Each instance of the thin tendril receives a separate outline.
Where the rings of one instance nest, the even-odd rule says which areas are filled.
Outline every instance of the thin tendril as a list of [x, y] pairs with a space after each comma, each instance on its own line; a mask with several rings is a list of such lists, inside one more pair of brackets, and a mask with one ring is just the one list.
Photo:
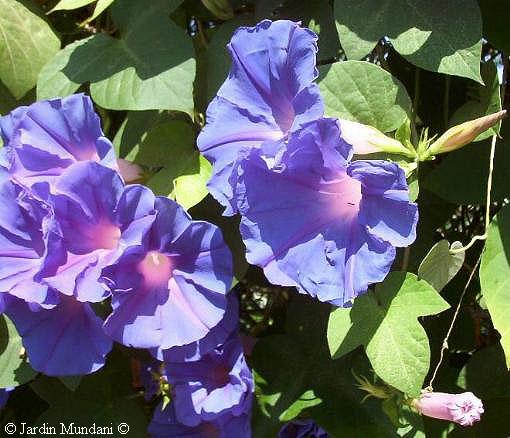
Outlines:
[[497, 135], [495, 133], [492, 138], [490, 155], [489, 162], [489, 173], [487, 183], [486, 207], [485, 216], [485, 228], [483, 234], [474, 236], [469, 243], [465, 246], [458, 248], [454, 249], [450, 249], [450, 254], [456, 254], [464, 252], [471, 248], [478, 240], [485, 240], [488, 235], [488, 230], [490, 222], [490, 213], [491, 199], [492, 181], [494, 164], [495, 148], [497, 139]]
[[439, 360], [435, 368], [432, 376], [428, 386], [423, 391], [429, 392], [433, 392], [433, 384], [436, 377], [439, 369], [443, 361], [445, 351], [449, 348], [448, 341], [452, 331], [460, 310], [461, 304], [469, 286], [473, 278], [476, 271], [481, 260], [481, 253], [476, 263], [472, 270], [465, 286], [461, 295], [454, 314], [451, 322], [441, 347]]

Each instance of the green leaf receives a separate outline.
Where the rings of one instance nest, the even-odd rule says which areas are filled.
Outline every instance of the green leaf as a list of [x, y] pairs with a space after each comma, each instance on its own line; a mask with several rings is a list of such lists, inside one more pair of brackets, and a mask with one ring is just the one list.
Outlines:
[[195, 158], [193, 154], [194, 150], [195, 133], [192, 126], [188, 122], [161, 115], [157, 121], [147, 130], [143, 140], [140, 144], [137, 152], [129, 154], [136, 163], [156, 167], [164, 167], [172, 170], [175, 177], [183, 174], [190, 165], [189, 161]]
[[[418, 269], [418, 276], [425, 280], [439, 292], [443, 289], [458, 272], [461, 268], [464, 262], [465, 252], [450, 255], [450, 246], [448, 240], [440, 240], [430, 250], [421, 263]], [[462, 247], [462, 243], [458, 242], [452, 242], [451, 249], [456, 249]]]
[[21, 338], [12, 322], [4, 315], [0, 315], [0, 388], [16, 387], [31, 380], [36, 374], [24, 358], [22, 341]]
[[71, 389], [62, 383], [60, 378], [41, 376], [29, 385], [35, 391], [37, 395], [48, 403], [49, 407], [37, 420], [37, 427], [45, 424], [55, 426], [60, 430], [60, 423], [69, 424], [74, 423], [77, 427], [84, 426], [89, 427], [95, 422], [96, 426], [107, 427], [113, 426], [112, 436], [117, 436], [117, 425], [126, 422], [129, 426], [129, 436], [146, 436], [147, 424], [143, 405], [131, 386], [132, 378], [130, 366], [130, 360], [115, 350], [108, 357], [106, 366], [99, 371], [90, 375], [83, 376], [77, 387]]
[[95, 2], [97, 0], [60, 0], [49, 12], [49, 13], [61, 10], [74, 10]]
[[209, 162], [201, 156], [194, 146], [195, 142], [195, 132], [189, 121], [176, 118], [168, 114], [160, 114], [156, 112], [130, 113], [113, 143], [127, 148], [125, 152], [121, 151], [120, 155], [139, 164], [151, 167], [162, 167], [146, 184], [158, 195], [167, 196], [175, 200], [186, 209], [190, 208], [200, 202], [208, 193], [206, 185], [211, 175], [212, 168]]
[[14, 0], [0, 0], [0, 59], [0, 79], [14, 96], [18, 99], [25, 95], [36, 83], [39, 72], [45, 63], [49, 61], [60, 48], [60, 40], [45, 20], [22, 2]]
[[364, 346], [368, 357], [377, 375], [387, 383], [411, 396], [418, 395], [429, 368], [430, 350], [426, 333], [417, 320], [418, 317], [436, 314], [448, 309], [449, 305], [429, 284], [410, 273], [392, 272], [384, 282], [376, 286], [375, 292], [369, 292], [357, 298], [351, 309], [339, 308], [331, 313], [328, 328], [328, 344], [333, 358], [338, 358], [360, 345]]
[[465, 77], [481, 82], [479, 67], [481, 49], [482, 21], [476, 0], [452, 0], [442, 3], [440, 8], [436, 3], [423, 0], [390, 0], [383, 2], [376, 0], [335, 0], [335, 17], [342, 47], [349, 59], [361, 59], [370, 52], [381, 38], [385, 36], [389, 37], [394, 48], [410, 62], [426, 70]]
[[[361, 375], [370, 375], [370, 365], [362, 352], [357, 352], [338, 360], [332, 360], [326, 345], [326, 331], [330, 305], [317, 302], [309, 297], [291, 293], [290, 302], [285, 305], [286, 316], [285, 331], [286, 335], [279, 334], [262, 337], [256, 344], [251, 360], [251, 365], [255, 371], [257, 402], [254, 407], [253, 435], [260, 438], [276, 436], [282, 425], [281, 421], [295, 415], [301, 410], [299, 416], [312, 418], [333, 436], [345, 437], [358, 436], [394, 437], [393, 427], [380, 408], [380, 402], [373, 399], [361, 403], [365, 393], [357, 388], [352, 370]], [[349, 415], [339, 415], [339, 412], [349, 412]]]
[[505, 359], [505, 355], [500, 344], [496, 343], [475, 352], [461, 371], [458, 377], [457, 385], [463, 389], [474, 393], [479, 397], [485, 399], [500, 397], [510, 397], [510, 375], [506, 366]]
[[149, 3], [125, 0], [117, 0], [112, 7], [112, 17], [121, 30], [121, 39], [116, 39], [104, 34], [98, 34], [72, 44], [57, 54], [53, 60], [44, 67], [39, 77], [37, 91], [38, 100], [46, 98], [70, 94], [77, 90], [81, 84], [90, 82], [90, 93], [95, 102], [103, 108], [121, 110], [171, 109], [193, 114], [193, 84], [195, 73], [194, 51], [191, 40], [184, 30], [175, 25], [168, 17], [171, 11], [179, 2], [169, 2], [165, 0], [154, 0]]
[[390, 74], [381, 68], [371, 63], [358, 61], [347, 61], [332, 64], [320, 68], [319, 86], [324, 98], [325, 111], [328, 116], [346, 119], [372, 126], [383, 132], [393, 131], [400, 127], [406, 120], [411, 107], [411, 102], [404, 86]]
[[[481, 71], [485, 86], [478, 84], [469, 84], [467, 92], [468, 100], [454, 112], [449, 122], [449, 127], [451, 127], [476, 118], [492, 114], [500, 111], [502, 107], [497, 69], [495, 63], [491, 61], [482, 65]], [[501, 121], [493, 127], [480, 134], [474, 141], [480, 141], [499, 133]]]
[[192, 151], [187, 160], [188, 166], [180, 171], [184, 173], [176, 177], [174, 168], [164, 168], [157, 173], [147, 182], [147, 186], [153, 190], [156, 195], [161, 195], [166, 196], [177, 201], [183, 208], [188, 209], [199, 203], [208, 193], [206, 185], [212, 173], [212, 168], [209, 162], [195, 151]]
[[124, 121], [113, 139], [113, 143], [117, 156], [130, 160], [134, 160], [139, 150], [140, 145], [146, 137], [149, 130], [156, 124], [168, 117], [164, 114], [158, 111], [133, 111], [128, 113]]
[[507, 366], [510, 369], [510, 265], [509, 261], [510, 255], [510, 207], [504, 206], [499, 212], [490, 224], [487, 240], [483, 251], [480, 269], [480, 280], [481, 290], [491, 317], [494, 327], [501, 335], [501, 344], [505, 353]]
[[92, 16], [86, 19], [85, 22], [86, 23], [90, 22], [94, 20], [108, 8], [114, 1], [115, 0], [98, 0]]

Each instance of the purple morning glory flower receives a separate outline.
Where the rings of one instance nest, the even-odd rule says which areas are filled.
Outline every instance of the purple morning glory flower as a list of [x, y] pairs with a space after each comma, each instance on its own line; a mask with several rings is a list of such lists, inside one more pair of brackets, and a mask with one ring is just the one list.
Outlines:
[[0, 133], [5, 145], [3, 152], [9, 172], [16, 181], [28, 187], [39, 182], [52, 184], [58, 175], [75, 162], [91, 160], [112, 168], [117, 168], [113, 147], [110, 141], [105, 138], [101, 129], [100, 120], [94, 110], [92, 102], [89, 97], [82, 94], [78, 94], [65, 97], [37, 102], [27, 107], [19, 107], [8, 115], [0, 118]]
[[51, 207], [16, 184], [11, 182], [6, 171], [0, 168], [0, 198], [2, 205], [0, 212], [0, 295], [7, 293], [31, 302], [47, 305], [51, 305], [52, 298], [48, 286], [40, 282], [43, 276], [54, 274], [58, 265], [62, 262], [65, 253], [63, 249], [58, 227], [55, 226], [53, 214]]
[[409, 202], [408, 188], [404, 172], [397, 164], [378, 160], [351, 162], [353, 147], [343, 140], [338, 122], [333, 119], [320, 119], [306, 125], [291, 135], [288, 143], [283, 143], [274, 163], [267, 162], [259, 150], [255, 150], [242, 162], [237, 192], [238, 208], [242, 215], [241, 233], [247, 248], [247, 261], [263, 268], [268, 279], [275, 284], [297, 287], [299, 291], [340, 306], [347, 304], [371, 284], [382, 281], [389, 271], [395, 256], [395, 247], [407, 246], [415, 240], [418, 215], [416, 204]]
[[174, 437], [205, 438], [251, 438], [250, 416], [247, 414], [236, 416], [227, 413], [211, 421], [202, 422], [194, 426], [188, 426], [178, 422], [172, 403], [163, 410], [161, 404], [155, 409], [153, 418], [148, 429], [149, 436], [152, 438], [170, 438]]
[[236, 210], [234, 195], [236, 173], [235, 168], [239, 155], [253, 148], [260, 149], [266, 157], [274, 157], [275, 144], [304, 123], [322, 116], [323, 106], [318, 87], [313, 81], [319, 76], [315, 66], [317, 49], [317, 35], [293, 22], [284, 20], [276, 21], [264, 20], [254, 27], [241, 27], [237, 29], [228, 45], [232, 60], [232, 65], [228, 77], [209, 106], [207, 112], [207, 124], [198, 137], [197, 144], [203, 155], [213, 163], [213, 175], [208, 184], [211, 193], [226, 209], [224, 215], [234, 214]]
[[239, 321], [239, 305], [237, 297], [234, 291], [230, 291], [227, 296], [227, 306], [223, 317], [220, 322], [209, 331], [205, 337], [188, 345], [178, 346], [166, 350], [156, 349], [152, 349], [151, 353], [159, 360], [167, 362], [189, 362], [198, 360], [206, 354], [224, 343], [231, 334], [238, 329]]
[[314, 421], [310, 419], [308, 420], [294, 420], [285, 424], [281, 429], [278, 435], [278, 438], [328, 438], [329, 434], [323, 429], [314, 422]]
[[65, 258], [54, 275], [44, 278], [44, 283], [66, 295], [74, 295], [82, 302], [99, 302], [110, 294], [106, 285], [99, 281], [103, 268], [111, 264], [129, 247], [139, 245], [150, 228], [154, 219], [151, 191], [140, 186], [125, 186], [117, 172], [92, 161], [75, 163], [63, 172], [54, 185], [53, 193], [49, 199], [55, 212], [55, 221], [60, 230], [63, 242], [67, 251]]
[[103, 275], [113, 294], [112, 299], [113, 312], [105, 322], [105, 331], [115, 340], [125, 345], [142, 348], [160, 348], [164, 350], [179, 346], [187, 345], [205, 337], [222, 319], [227, 303], [226, 294], [230, 288], [233, 278], [231, 254], [222, 237], [220, 230], [214, 225], [200, 221], [192, 221], [188, 214], [175, 202], [165, 197], [154, 197], [151, 193], [155, 219], [146, 238], [138, 245], [126, 249], [119, 259], [105, 269]]
[[180, 423], [190, 426], [196, 426], [202, 422], [214, 420], [227, 413], [237, 417], [250, 412], [254, 388], [254, 384], [251, 372], [247, 365], [239, 338], [236, 334], [223, 345], [209, 353], [198, 361], [183, 363], [166, 363], [166, 370], [167, 378], [172, 387], [174, 396], [173, 402], [176, 418]]
[[105, 335], [102, 329], [103, 322], [94, 312], [89, 304], [79, 302], [74, 298], [59, 294], [59, 300], [57, 305], [50, 309], [45, 309], [35, 304], [30, 304], [18, 299], [11, 299], [5, 313], [13, 322], [21, 337], [32, 367], [36, 370], [48, 375], [58, 376], [87, 374], [98, 370], [104, 365], [106, 356], [112, 348], [112, 340]]

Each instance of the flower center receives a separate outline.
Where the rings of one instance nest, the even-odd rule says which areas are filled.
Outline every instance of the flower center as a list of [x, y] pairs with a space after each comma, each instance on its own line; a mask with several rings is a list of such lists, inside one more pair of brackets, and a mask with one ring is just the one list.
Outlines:
[[229, 373], [230, 375], [230, 370], [226, 365], [222, 364], [218, 364], [218, 365], [214, 367], [211, 371], [211, 377], [214, 382], [218, 387], [223, 386], [225, 386], [230, 380]]
[[362, 198], [361, 187], [361, 183], [357, 180], [346, 175], [342, 179], [335, 183], [335, 187], [334, 191], [335, 197], [334, 208], [334, 212], [344, 218], [350, 218], [358, 214], [359, 210], [359, 204]]
[[143, 276], [147, 285], [163, 285], [169, 282], [172, 271], [172, 266], [169, 258], [165, 255], [157, 251], [149, 251], [144, 258], [138, 265], [138, 270]]
[[94, 234], [93, 238], [96, 243], [98, 248], [109, 249], [114, 249], [117, 247], [119, 240], [121, 236], [121, 232], [119, 228], [115, 225], [108, 223], [99, 223], [94, 229]]
[[208, 422], [204, 422], [199, 425], [200, 432], [204, 434], [202, 435], [208, 437], [213, 438], [219, 438], [220, 436], [219, 431], [217, 426], [213, 424]]

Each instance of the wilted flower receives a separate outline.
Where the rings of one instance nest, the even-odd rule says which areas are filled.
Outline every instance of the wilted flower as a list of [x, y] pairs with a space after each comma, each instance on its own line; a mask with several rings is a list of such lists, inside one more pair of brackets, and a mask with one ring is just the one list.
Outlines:
[[168, 380], [172, 387], [174, 398], [172, 402], [174, 406], [176, 418], [180, 423], [190, 426], [198, 426], [201, 422], [215, 420], [226, 414], [238, 417], [250, 413], [254, 388], [254, 384], [251, 372], [247, 365], [238, 336], [234, 334], [224, 345], [214, 350], [198, 361], [183, 363], [166, 363], [166, 373]]
[[173, 347], [187, 345], [205, 337], [222, 319], [227, 303], [226, 295], [233, 279], [231, 254], [222, 237], [221, 232], [216, 226], [202, 221], [192, 221], [188, 214], [175, 202], [165, 197], [155, 197], [149, 189], [141, 186], [127, 186], [138, 190], [145, 206], [155, 213], [148, 232], [136, 245], [126, 249], [118, 259], [109, 263], [103, 272], [103, 278], [111, 291], [113, 311], [104, 324], [105, 331], [115, 340], [125, 345], [142, 348], [154, 348], [169, 349]]
[[484, 411], [483, 404], [481, 400], [476, 397], [473, 393], [469, 392], [458, 394], [453, 394], [437, 392], [424, 392], [418, 399], [414, 400], [413, 405], [421, 414], [429, 417], [451, 421], [459, 424], [463, 426], [471, 426], [480, 420], [481, 415]]
[[2, 152], [9, 172], [16, 181], [28, 187], [40, 183], [52, 185], [55, 180], [67, 167], [79, 161], [96, 161], [108, 167], [117, 168], [113, 146], [102, 132], [99, 118], [94, 110], [92, 102], [88, 96], [81, 94], [76, 94], [60, 99], [53, 99], [37, 102], [27, 107], [19, 107], [8, 115], [0, 118], [0, 132], [5, 146]]
[[285, 424], [281, 429], [278, 434], [278, 438], [328, 438], [329, 434], [322, 428], [315, 423], [312, 419], [302, 420], [297, 419], [292, 421]]
[[307, 124], [290, 136], [288, 143], [282, 143], [274, 164], [266, 161], [259, 150], [255, 150], [241, 163], [237, 194], [238, 208], [241, 213], [241, 233], [247, 249], [247, 261], [263, 268], [267, 278], [276, 285], [297, 286], [299, 291], [340, 306], [347, 303], [359, 294], [365, 292], [369, 284], [382, 281], [389, 271], [395, 257], [395, 247], [407, 246], [415, 240], [418, 215], [416, 204], [409, 202], [409, 192], [404, 172], [397, 164], [379, 160], [350, 162], [353, 152], [352, 147], [342, 138], [338, 122], [333, 119], [322, 119]]
[[209, 106], [207, 112], [207, 123], [198, 138], [197, 143], [201, 152], [213, 165], [213, 174], [208, 185], [211, 194], [226, 208], [225, 214], [235, 214], [236, 206], [233, 200], [236, 183], [235, 165], [240, 155], [253, 148], [259, 149], [262, 155], [270, 158], [274, 157], [277, 143], [302, 124], [322, 116], [323, 106], [318, 87], [314, 82], [319, 73], [315, 67], [317, 47], [317, 35], [293, 22], [284, 20], [276, 21], [265, 20], [253, 27], [241, 27], [236, 30], [228, 46], [232, 59], [232, 65], [228, 77]]

